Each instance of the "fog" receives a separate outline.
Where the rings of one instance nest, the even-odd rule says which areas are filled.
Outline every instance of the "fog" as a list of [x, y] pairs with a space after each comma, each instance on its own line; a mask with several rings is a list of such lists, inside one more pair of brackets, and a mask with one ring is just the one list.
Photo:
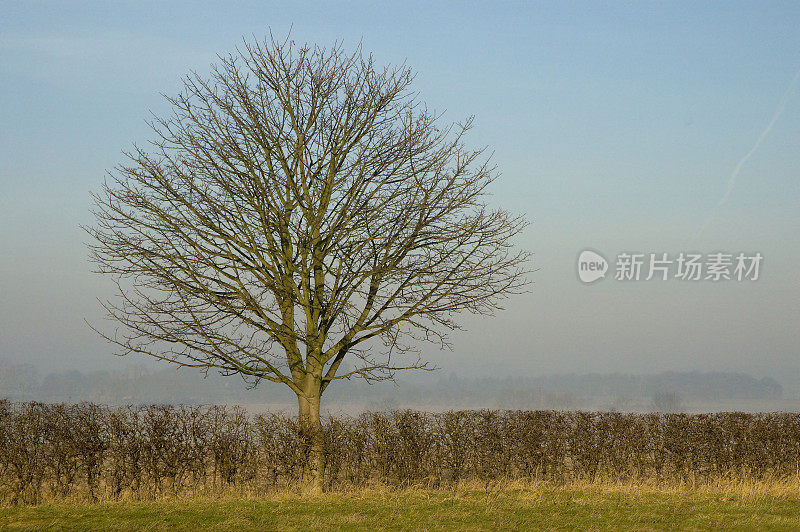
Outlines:
[[[293, 7], [289, 4], [192, 7], [175, 2], [167, 6], [54, 4], [5, 6], [0, 28], [0, 360], [4, 373], [0, 395], [36, 400], [30, 393], [46, 394], [48, 374], [60, 378], [73, 370], [70, 387], [52, 400], [117, 400], [90, 388], [96, 371], [117, 378], [135, 372], [157, 375], [175, 371], [144, 357], [119, 357], [86, 323], [111, 331], [96, 300], [110, 294], [110, 281], [92, 273], [80, 224], [92, 224], [89, 193], [101, 186], [105, 172], [123, 160], [120, 151], [150, 138], [144, 119], [168, 109], [158, 92], [173, 94], [187, 71], [207, 72], [216, 55], [234, 49], [243, 35], [286, 34], [301, 42], [361, 44], [381, 64], [407, 62], [418, 74], [415, 84], [425, 101], [454, 121], [475, 114], [476, 125], [467, 142], [488, 147], [502, 176], [493, 186], [492, 204], [526, 215], [531, 224], [517, 244], [534, 253], [531, 291], [509, 299], [495, 316], [462, 316], [463, 330], [451, 333], [452, 349], [420, 344], [421, 354], [441, 369], [432, 374], [402, 375], [396, 386], [338, 382], [330, 400], [343, 408], [415, 406], [435, 408], [462, 407], [652, 409], [660, 397], [676, 409], [795, 409], [800, 406], [800, 243], [796, 237], [800, 228], [800, 91], [797, 86], [800, 10], [792, 6], [663, 4], [592, 7], [551, 4], [397, 4], [392, 6], [352, 3]], [[616, 280], [615, 265], [620, 254], [718, 254], [763, 255], [758, 280], [677, 280]], [[227, 392], [209, 383], [210, 394], [172, 400], [291, 404], [288, 391]], [[610, 263], [606, 277], [588, 285], [577, 278], [577, 257], [585, 248], [599, 252]], [[698, 374], [722, 390], [711, 398], [695, 392]], [[226, 386], [245, 390], [239, 378], [228, 376]], [[436, 388], [462, 392], [433, 397]], [[155, 379], [166, 390], [173, 381]], [[618, 376], [600, 383], [597, 375]]]

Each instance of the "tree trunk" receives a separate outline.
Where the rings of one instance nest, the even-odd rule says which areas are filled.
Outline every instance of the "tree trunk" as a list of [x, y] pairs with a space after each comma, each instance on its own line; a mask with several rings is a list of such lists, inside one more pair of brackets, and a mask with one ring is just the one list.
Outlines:
[[302, 491], [307, 494], [321, 494], [324, 489], [324, 477], [326, 461], [325, 452], [325, 437], [320, 418], [320, 394], [307, 396], [298, 395], [300, 432], [301, 443], [305, 456], [305, 461], [302, 482]]

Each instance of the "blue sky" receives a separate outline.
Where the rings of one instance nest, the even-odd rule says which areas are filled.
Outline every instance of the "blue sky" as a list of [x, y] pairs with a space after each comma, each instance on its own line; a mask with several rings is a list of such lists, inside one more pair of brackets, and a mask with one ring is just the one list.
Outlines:
[[[294, 40], [329, 45], [338, 39], [351, 48], [361, 42], [380, 64], [405, 62], [417, 72], [416, 85], [425, 101], [454, 121], [474, 114], [477, 122], [469, 141], [491, 150], [503, 177], [494, 185], [494, 204], [525, 213], [532, 223], [519, 244], [535, 252], [534, 290], [509, 302], [508, 310], [491, 319], [465, 319], [468, 330], [454, 335], [454, 353], [425, 352], [446, 370], [468, 373], [491, 371], [506, 375], [523, 372], [703, 370], [721, 368], [800, 377], [800, 241], [800, 87], [791, 84], [800, 67], [800, 3], [387, 2], [253, 3], [149, 2], [0, 2], [0, 337], [0, 357], [56, 368], [116, 367], [123, 364], [83, 323], [99, 318], [97, 298], [108, 292], [107, 282], [90, 274], [80, 224], [91, 222], [89, 196], [133, 141], [147, 141], [147, 113], [167, 110], [160, 93], [174, 94], [187, 71], [207, 72], [217, 53], [231, 52], [243, 36], [292, 33]], [[614, 282], [611, 278], [586, 287], [575, 277], [575, 257], [587, 247], [613, 258], [619, 251], [664, 252], [759, 251], [765, 256], [761, 280], [751, 283]], [[727, 201], [716, 209], [734, 170], [775, 116], [783, 100], [785, 104], [763, 141], [742, 166]]]

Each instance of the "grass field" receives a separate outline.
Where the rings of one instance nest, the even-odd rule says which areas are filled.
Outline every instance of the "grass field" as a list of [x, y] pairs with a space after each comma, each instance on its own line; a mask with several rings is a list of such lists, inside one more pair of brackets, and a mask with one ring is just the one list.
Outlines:
[[554, 529], [800, 529], [800, 487], [797, 483], [771, 484], [739, 484], [727, 483], [700, 487], [643, 485], [579, 484], [558, 487], [545, 485], [504, 485], [493, 488], [465, 486], [450, 490], [428, 490], [412, 489], [397, 491], [377, 488], [355, 492], [332, 493], [309, 500], [291, 492], [258, 499], [244, 496], [209, 499], [186, 499], [149, 502], [119, 502], [88, 505], [52, 505], [0, 508], [0, 529], [111, 530], [211, 529], [216, 530], [306, 530], [330, 528], [354, 530], [390, 529], [403, 530], [427, 529], [431, 530]]

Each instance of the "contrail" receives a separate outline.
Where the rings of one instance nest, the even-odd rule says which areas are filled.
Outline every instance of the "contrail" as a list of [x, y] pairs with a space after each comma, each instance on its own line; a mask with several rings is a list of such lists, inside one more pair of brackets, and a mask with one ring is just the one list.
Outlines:
[[800, 78], [800, 69], [797, 70], [789, 86], [784, 93], [777, 108], [770, 121], [762, 132], [753, 146], [741, 160], [737, 164], [727, 182], [726, 188], [724, 193], [704, 223], [697, 232], [696, 237], [700, 234], [715, 216], [716, 212], [722, 205], [726, 203], [736, 183], [739, 172], [745, 163], [755, 152], [770, 132], [772, 128], [785, 109], [790, 95]]

